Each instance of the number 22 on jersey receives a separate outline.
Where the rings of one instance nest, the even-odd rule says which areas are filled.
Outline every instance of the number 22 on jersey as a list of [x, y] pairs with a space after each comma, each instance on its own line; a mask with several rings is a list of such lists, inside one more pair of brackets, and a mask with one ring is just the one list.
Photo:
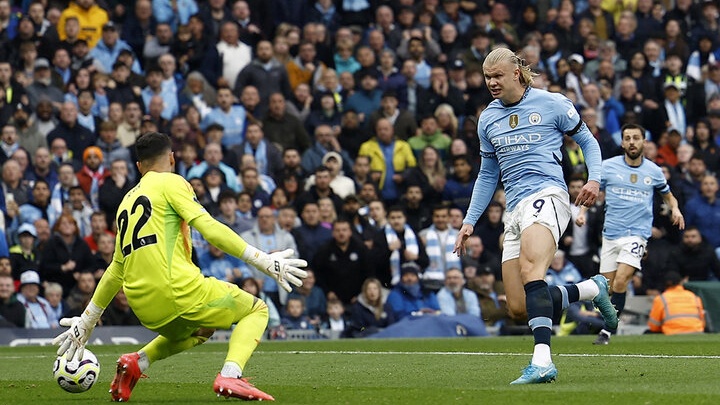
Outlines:
[[126, 208], [119, 214], [117, 219], [120, 236], [120, 244], [125, 243], [125, 237], [128, 229], [132, 221], [132, 238], [130, 243], [122, 246], [122, 252], [123, 256], [127, 256], [133, 252], [143, 247], [157, 243], [157, 235], [155, 234], [140, 236], [141, 230], [149, 220], [152, 214], [152, 206], [148, 197], [141, 195], [134, 201], [130, 214]]

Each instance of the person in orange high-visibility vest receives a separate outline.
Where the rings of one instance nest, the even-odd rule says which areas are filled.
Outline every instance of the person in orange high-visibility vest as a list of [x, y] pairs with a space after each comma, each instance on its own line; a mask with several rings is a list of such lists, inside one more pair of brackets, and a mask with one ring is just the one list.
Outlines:
[[682, 278], [679, 273], [671, 271], [666, 274], [666, 290], [654, 299], [648, 323], [649, 328], [651, 332], [662, 333], [668, 335], [690, 333], [703, 333], [705, 328], [705, 313], [701, 299], [691, 291], [685, 289], [682, 284]]

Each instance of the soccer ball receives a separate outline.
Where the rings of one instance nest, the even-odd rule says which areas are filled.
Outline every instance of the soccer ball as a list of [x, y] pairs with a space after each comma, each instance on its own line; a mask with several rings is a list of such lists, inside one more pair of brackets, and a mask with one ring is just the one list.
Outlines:
[[98, 379], [100, 370], [100, 365], [95, 355], [89, 350], [85, 348], [82, 360], [79, 361], [74, 358], [68, 361], [64, 355], [57, 358], [54, 363], [53, 374], [56, 381], [61, 388], [68, 392], [75, 393], [85, 392], [91, 388]]

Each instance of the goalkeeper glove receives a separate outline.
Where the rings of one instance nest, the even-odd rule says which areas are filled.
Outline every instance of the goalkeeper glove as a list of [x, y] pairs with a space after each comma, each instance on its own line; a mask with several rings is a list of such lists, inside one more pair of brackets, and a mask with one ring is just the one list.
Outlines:
[[78, 361], [82, 359], [84, 352], [85, 345], [91, 335], [103, 312], [103, 309], [99, 307], [91, 301], [80, 317], [64, 318], [59, 321], [60, 325], [70, 328], [53, 339], [53, 345], [60, 345], [57, 351], [57, 355], [61, 356], [67, 353], [67, 359], [71, 361], [75, 355]]
[[298, 267], [307, 267], [307, 262], [302, 259], [295, 259], [290, 257], [295, 253], [292, 249], [287, 249], [283, 251], [267, 254], [248, 244], [242, 257], [245, 261], [264, 273], [276, 279], [279, 285], [288, 292], [292, 291], [290, 284], [301, 287], [303, 283], [301, 280], [307, 277], [307, 273]]

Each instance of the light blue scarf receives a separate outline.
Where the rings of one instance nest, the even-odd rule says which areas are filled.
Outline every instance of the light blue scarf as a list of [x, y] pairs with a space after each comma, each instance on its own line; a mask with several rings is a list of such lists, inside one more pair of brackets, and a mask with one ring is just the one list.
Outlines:
[[[391, 281], [391, 285], [396, 285], [400, 280], [401, 253], [400, 250], [394, 250], [391, 254], [390, 259]], [[404, 231], [404, 239], [405, 249], [415, 254], [419, 254], [419, 247], [415, 233], [410, 226], [406, 224]], [[398, 235], [392, 228], [390, 224], [386, 224], [384, 231], [385, 231], [386, 240], [388, 244], [388, 246], [398, 239]]]
[[428, 230], [426, 237], [426, 250], [430, 263], [429, 267], [425, 270], [424, 279], [440, 280], [444, 280], [444, 274], [448, 269], [453, 268], [462, 269], [459, 257], [453, 253], [455, 240], [457, 236], [457, 232], [453, 228], [449, 227], [447, 236], [443, 247], [439, 238], [439, 233], [433, 224]]
[[250, 154], [254, 156], [257, 167], [258, 173], [268, 175], [267, 149], [266, 144], [262, 139], [257, 146], [254, 152], [252, 147], [249, 142], [245, 142], [245, 154]]

